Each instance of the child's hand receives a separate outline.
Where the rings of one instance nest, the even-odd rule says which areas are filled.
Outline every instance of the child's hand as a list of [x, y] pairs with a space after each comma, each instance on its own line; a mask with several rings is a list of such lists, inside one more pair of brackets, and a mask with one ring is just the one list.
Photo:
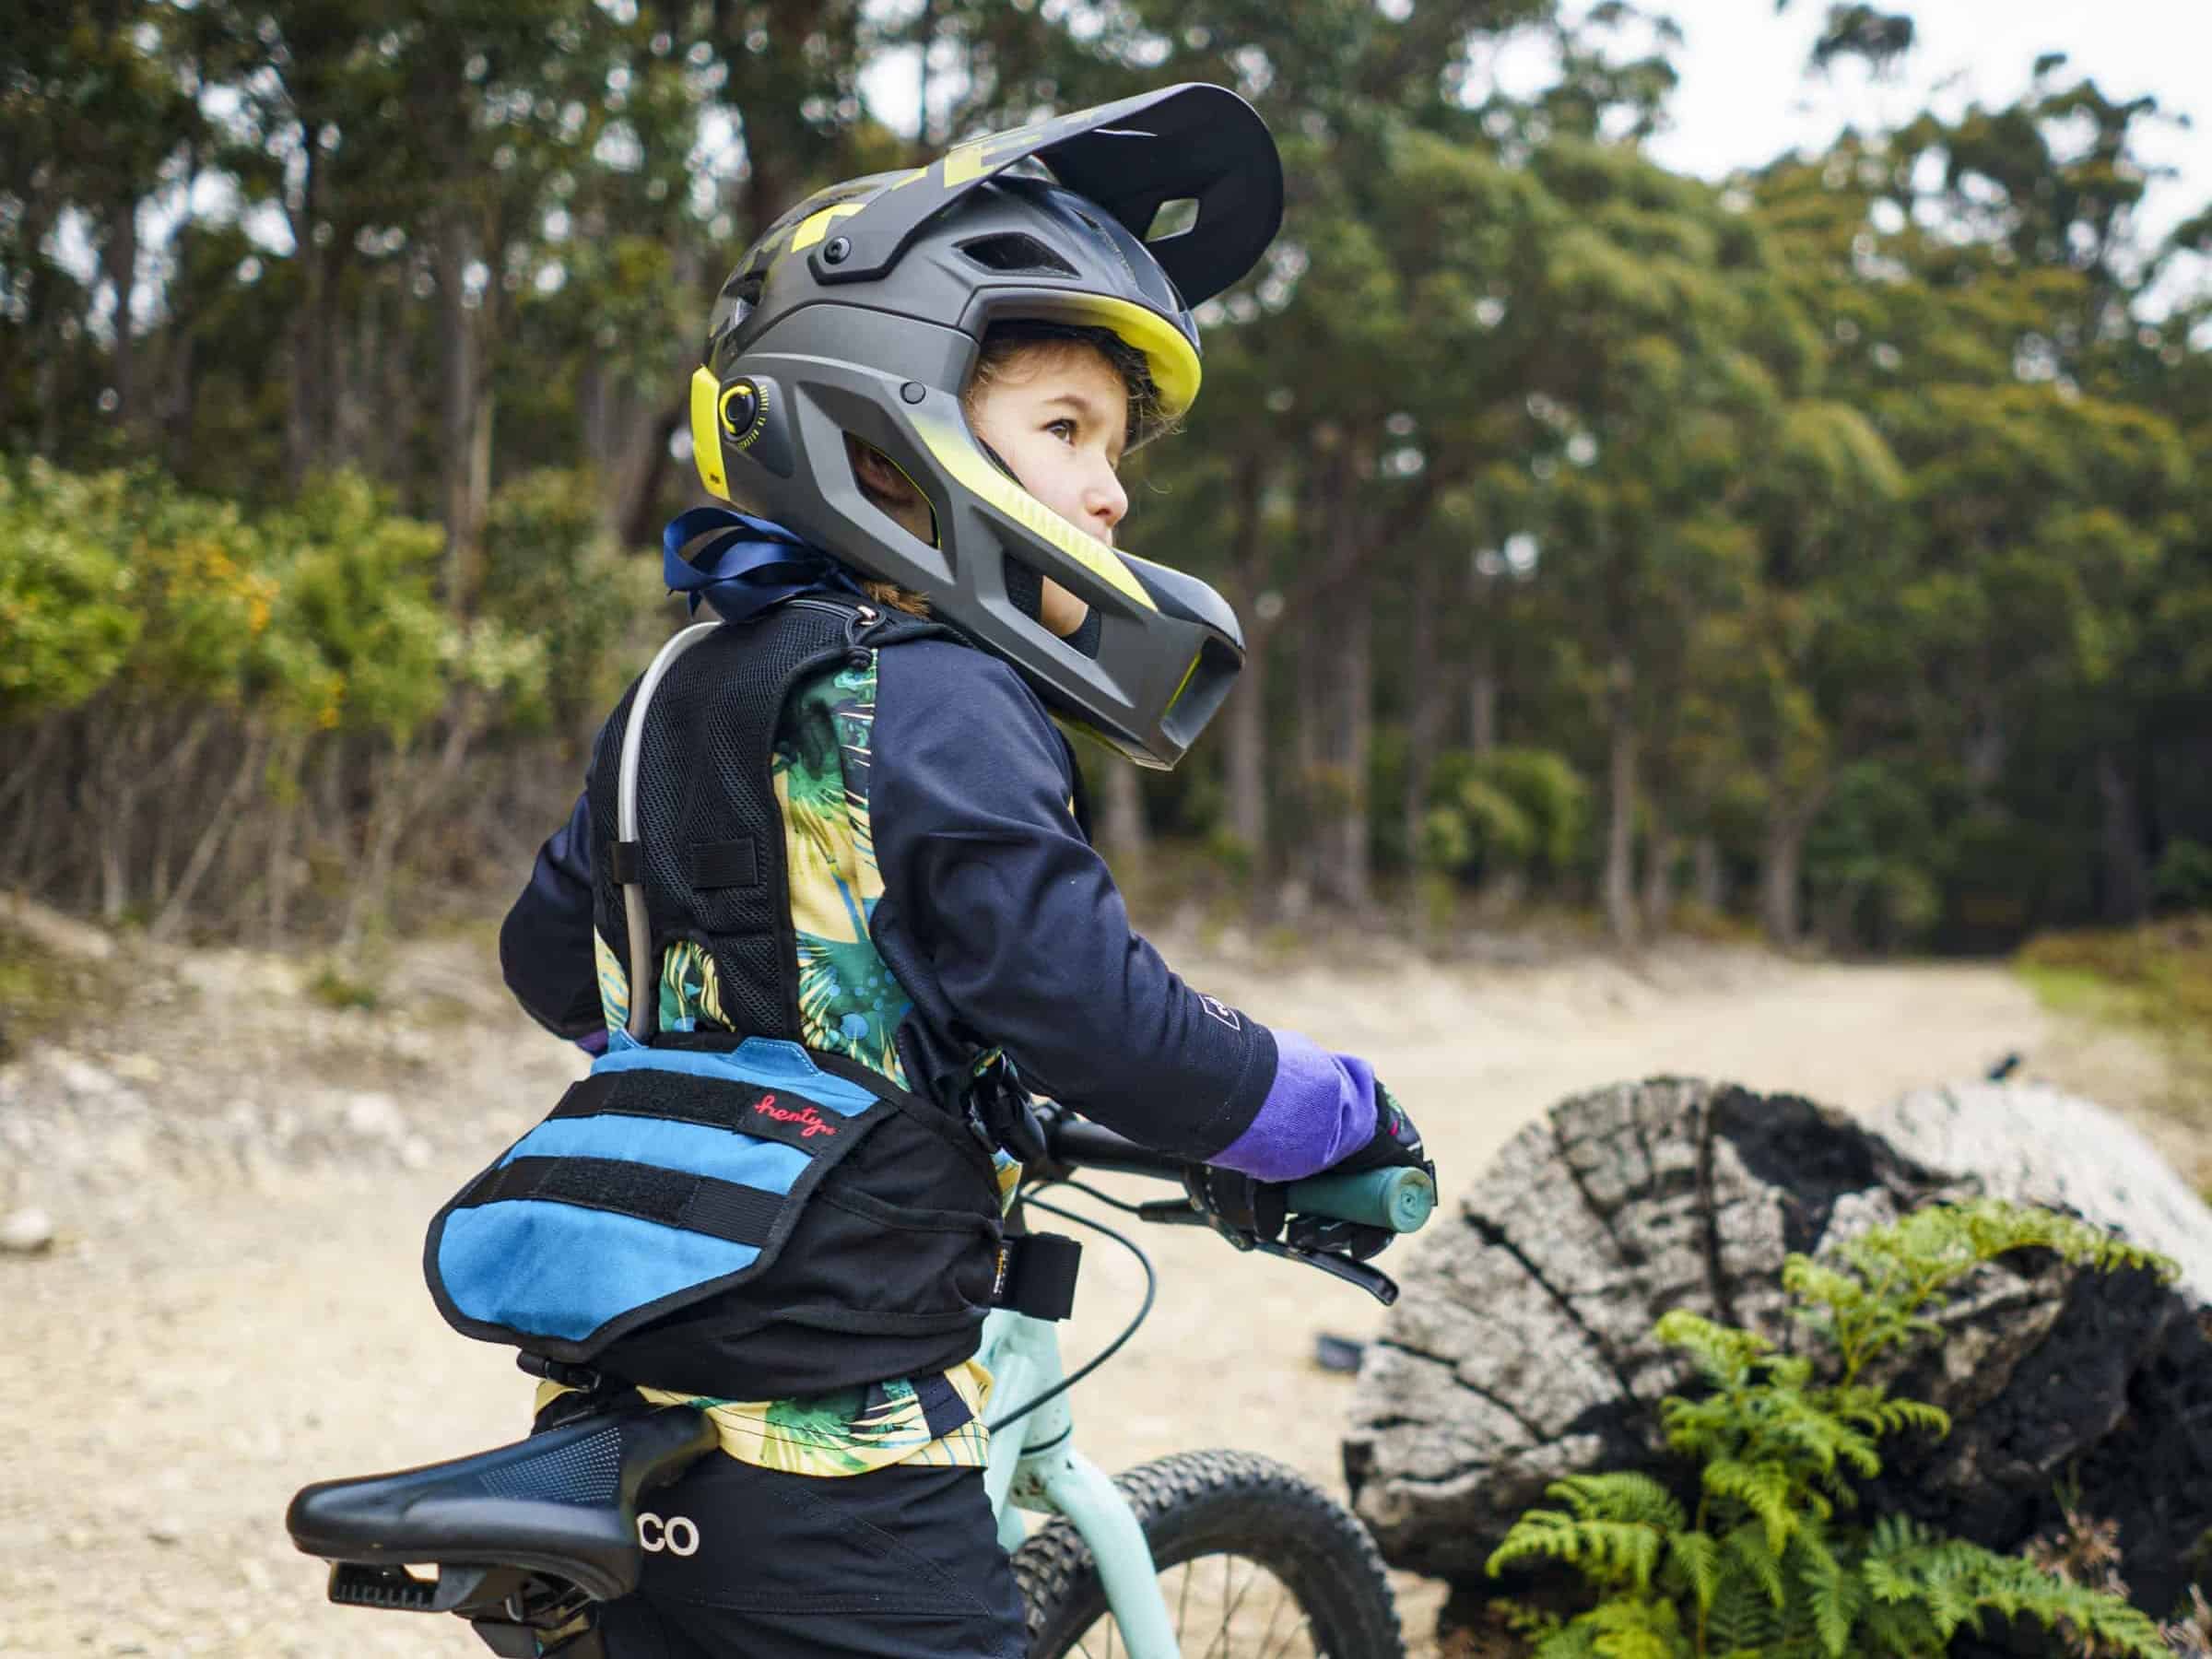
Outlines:
[[1374, 1085], [1376, 1121], [1375, 1134], [1366, 1145], [1332, 1166], [1325, 1173], [1353, 1173], [1395, 1167], [1410, 1167], [1423, 1170], [1434, 1178], [1434, 1164], [1428, 1159], [1419, 1132], [1395, 1099], [1378, 1078]]
[[1272, 1241], [1281, 1232], [1286, 1215], [1285, 1185], [1260, 1181], [1241, 1171], [1204, 1164], [1189, 1166], [1184, 1174], [1185, 1187], [1192, 1203], [1207, 1222], [1240, 1250], [1251, 1250], [1257, 1241]]

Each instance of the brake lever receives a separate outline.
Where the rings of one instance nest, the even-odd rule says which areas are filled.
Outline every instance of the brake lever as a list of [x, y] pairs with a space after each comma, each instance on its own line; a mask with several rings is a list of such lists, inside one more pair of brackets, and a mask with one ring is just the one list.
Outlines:
[[1256, 1251], [1311, 1266], [1365, 1291], [1385, 1307], [1394, 1305], [1401, 1293], [1396, 1281], [1380, 1270], [1338, 1253], [1308, 1247], [1300, 1242], [1259, 1239], [1248, 1232], [1217, 1226], [1206, 1213], [1187, 1200], [1151, 1200], [1137, 1206], [1138, 1218], [1158, 1224], [1208, 1227], [1241, 1251]]
[[1400, 1295], [1399, 1287], [1394, 1279], [1378, 1269], [1339, 1254], [1301, 1248], [1297, 1245], [1271, 1241], [1253, 1241], [1253, 1249], [1314, 1267], [1367, 1292], [1384, 1307], [1393, 1306]]

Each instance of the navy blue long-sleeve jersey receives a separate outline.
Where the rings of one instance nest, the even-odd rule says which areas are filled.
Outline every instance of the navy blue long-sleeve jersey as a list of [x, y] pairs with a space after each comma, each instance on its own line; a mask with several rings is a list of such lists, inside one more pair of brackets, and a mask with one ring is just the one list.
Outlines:
[[[1037, 697], [1003, 661], [948, 640], [921, 640], [879, 653], [865, 782], [882, 892], [868, 921], [869, 938], [910, 1000], [897, 1036], [913, 1087], [942, 1098], [982, 1046], [1001, 1046], [1031, 1087], [1152, 1147], [1282, 1180], [1311, 1173], [1363, 1145], [1374, 1127], [1372, 1077], [1361, 1061], [1325, 1053], [1291, 1031], [1277, 1032], [1185, 984], [1131, 927], [1120, 893], [1072, 811], [1079, 785], [1075, 758]], [[544, 847], [500, 937], [505, 980], [526, 1009], [556, 1034], [578, 1040], [604, 1028], [592, 949], [591, 819], [583, 798]]]

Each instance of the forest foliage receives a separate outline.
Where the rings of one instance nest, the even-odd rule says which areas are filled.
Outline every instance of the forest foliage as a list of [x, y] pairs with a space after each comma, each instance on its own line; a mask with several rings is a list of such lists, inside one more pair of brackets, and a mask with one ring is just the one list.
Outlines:
[[[1182, 78], [1223, 81], [1254, 100], [1282, 141], [1290, 188], [1286, 231], [1252, 279], [1203, 308], [1207, 387], [1183, 434], [1137, 458], [1128, 544], [1202, 571], [1237, 603], [1253, 654], [1215, 740], [1163, 780], [1094, 762], [1125, 857], [1150, 833], [1197, 840], [1268, 903], [1513, 892], [1595, 903], [1622, 939], [1667, 927], [1684, 902], [1851, 947], [1997, 947], [2033, 928], [2202, 904], [2212, 880], [2212, 294], [2189, 280], [2212, 243], [2212, 211], [2154, 244], [2140, 231], [2145, 134], [2172, 115], [2044, 60], [2018, 102], [1916, 117], [1715, 184], [1671, 174], [1647, 153], [1673, 86], [1674, 33], [1632, 6], [1043, 0], [519, 0], [435, 7], [378, 0], [106, 0], [29, 11], [0, 44], [0, 877], [66, 905], [168, 928], [302, 923], [356, 932], [394, 906], [393, 886], [510, 866], [555, 822], [595, 718], [677, 611], [657, 594], [658, 527], [694, 498], [680, 400], [712, 290], [754, 232], [818, 182], [926, 156], [973, 132]], [[1910, 20], [1855, 5], [1833, 8], [1818, 57], [1830, 66], [1909, 49]], [[1509, 96], [1486, 68], [1502, 38], [1547, 38], [1558, 73], [1535, 95]], [[894, 127], [878, 107], [895, 84], [921, 118]]]

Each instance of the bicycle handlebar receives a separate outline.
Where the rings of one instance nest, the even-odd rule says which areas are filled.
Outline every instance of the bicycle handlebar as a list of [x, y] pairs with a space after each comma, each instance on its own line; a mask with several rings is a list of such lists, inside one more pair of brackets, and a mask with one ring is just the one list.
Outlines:
[[1321, 1216], [1403, 1233], [1416, 1231], [1429, 1220], [1437, 1201], [1434, 1181], [1422, 1170], [1401, 1166], [1348, 1174], [1314, 1176], [1290, 1184], [1286, 1198], [1291, 1214]]
[[[1401, 1167], [1348, 1174], [1320, 1174], [1289, 1184], [1286, 1196], [1288, 1211], [1406, 1232], [1418, 1230], [1432, 1214], [1436, 1196], [1433, 1182], [1421, 1171]], [[1047, 1124], [1047, 1154], [1057, 1163], [1149, 1176], [1181, 1182], [1189, 1161], [1152, 1150], [1097, 1124], [1063, 1117]]]

